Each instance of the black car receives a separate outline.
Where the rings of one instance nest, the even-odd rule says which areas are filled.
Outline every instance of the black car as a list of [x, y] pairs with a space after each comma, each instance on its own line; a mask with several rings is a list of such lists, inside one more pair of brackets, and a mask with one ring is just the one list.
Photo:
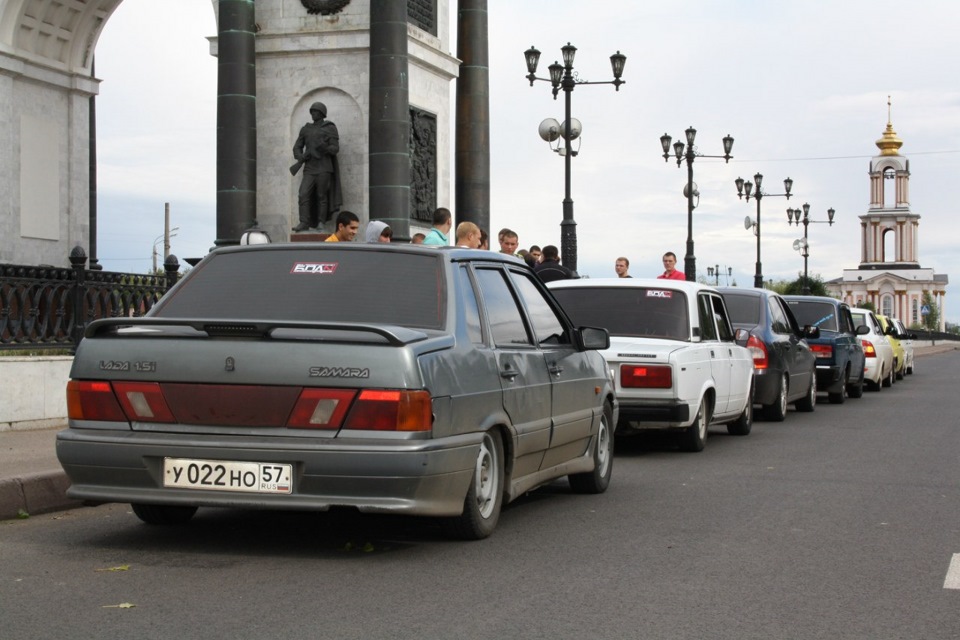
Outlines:
[[857, 326], [854, 322], [848, 304], [832, 297], [788, 295], [783, 297], [799, 323], [819, 328], [820, 338], [807, 340], [816, 357], [817, 384], [820, 389], [828, 392], [830, 402], [838, 404], [843, 403], [847, 396], [858, 398], [863, 396], [865, 356], [859, 336], [870, 330], [864, 325]]
[[805, 339], [819, 337], [819, 329], [809, 326], [801, 327], [783, 298], [775, 292], [764, 289], [725, 287], [719, 288], [735, 328], [748, 330], [749, 337], [745, 344], [753, 356], [755, 371], [755, 402], [761, 404], [764, 418], [773, 421], [784, 421], [788, 403], [794, 403], [798, 411], [813, 411], [816, 403], [817, 388], [815, 370], [816, 359]]

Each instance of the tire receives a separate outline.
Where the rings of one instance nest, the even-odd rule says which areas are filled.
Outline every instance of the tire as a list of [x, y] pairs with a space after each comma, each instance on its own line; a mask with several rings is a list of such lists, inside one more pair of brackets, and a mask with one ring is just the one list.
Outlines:
[[816, 375], [812, 371], [811, 376], [811, 381], [807, 393], [804, 398], [798, 400], [795, 404], [796, 409], [801, 412], [810, 412], [814, 411], [816, 404], [817, 391], [816, 380]]
[[882, 387], [890, 388], [894, 384], [895, 378], [892, 367], [891, 369], [884, 377], [882, 383]]
[[463, 511], [459, 516], [449, 519], [448, 528], [451, 535], [457, 538], [467, 540], [478, 540], [488, 537], [496, 527], [502, 507], [504, 478], [504, 456], [503, 445], [499, 434], [494, 431], [489, 431], [485, 433], [478, 452], [473, 476], [465, 497]]
[[727, 430], [730, 435], [743, 436], [747, 435], [752, 431], [753, 417], [753, 409], [755, 392], [752, 382], [751, 385], [744, 410], [735, 421], [727, 425]]
[[912, 362], [911, 364], [907, 366], [906, 371], [905, 373], [908, 375], [912, 375], [914, 372], [914, 367]]
[[614, 435], [611, 429], [612, 417], [612, 408], [609, 403], [605, 403], [598, 432], [595, 438], [594, 455], [595, 468], [590, 472], [570, 474], [568, 478], [572, 491], [583, 494], [596, 494], [603, 493], [609, 485], [612, 473], [614, 446]]
[[763, 413], [764, 419], [768, 421], [781, 422], [785, 419], [787, 411], [787, 380], [786, 375], [781, 377], [779, 391], [777, 396], [773, 403], [763, 406]]
[[692, 452], [697, 452], [702, 451], [705, 447], [707, 437], [709, 421], [706, 398], [701, 400], [699, 409], [693, 424], [684, 431], [681, 437], [680, 446], [683, 451]]
[[862, 372], [859, 381], [855, 384], [849, 384], [847, 388], [848, 390], [848, 396], [851, 398], [857, 399], [862, 397], [864, 392], [864, 386], [865, 374]]
[[895, 376], [896, 380], [903, 380], [905, 376], [905, 366], [898, 371], [897, 370]]
[[145, 523], [152, 525], [160, 525], [162, 526], [183, 524], [189, 521], [197, 511], [197, 506], [161, 505], [132, 503], [131, 507], [136, 516]]
[[840, 391], [836, 392], [832, 392], [827, 395], [831, 404], [843, 404], [845, 401], [847, 396], [849, 381], [849, 370], [845, 370], [843, 376], [843, 380], [840, 386]]

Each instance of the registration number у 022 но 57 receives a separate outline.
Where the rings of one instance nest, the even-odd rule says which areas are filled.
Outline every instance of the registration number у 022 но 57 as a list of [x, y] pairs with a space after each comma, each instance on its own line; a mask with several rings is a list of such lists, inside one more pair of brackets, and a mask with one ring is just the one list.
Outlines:
[[288, 494], [292, 492], [291, 485], [292, 465], [287, 464], [169, 458], [165, 458], [163, 468], [163, 483], [165, 487], [261, 493], [275, 493]]

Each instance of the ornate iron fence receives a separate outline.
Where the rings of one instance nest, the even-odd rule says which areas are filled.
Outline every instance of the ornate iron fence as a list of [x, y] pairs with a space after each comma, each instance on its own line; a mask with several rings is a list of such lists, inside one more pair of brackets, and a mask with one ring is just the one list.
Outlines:
[[81, 341], [85, 325], [100, 318], [143, 316], [177, 282], [180, 264], [175, 256], [168, 256], [164, 264], [165, 275], [134, 274], [86, 269], [87, 256], [80, 246], [74, 248], [69, 257], [71, 268], [44, 266], [0, 265], [0, 351], [46, 348], [73, 349]]

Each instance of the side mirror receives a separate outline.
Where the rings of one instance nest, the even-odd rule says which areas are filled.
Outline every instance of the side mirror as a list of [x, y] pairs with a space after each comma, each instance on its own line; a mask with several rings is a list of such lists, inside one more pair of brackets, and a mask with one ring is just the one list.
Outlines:
[[[856, 328], [856, 334], [859, 335], [864, 335], [869, 333], [870, 331], [869, 327], [866, 325], [861, 325]], [[885, 333], [890, 334], [889, 330]]]
[[[820, 331], [819, 327], [814, 326], [810, 325], [805, 325], [803, 329], [803, 337], [811, 339], [816, 339], [820, 338]], [[859, 333], [859, 327], [858, 330]]]
[[739, 346], [746, 347], [750, 337], [750, 332], [746, 329], [742, 328], [738, 328], [735, 332], [735, 341]]
[[893, 327], [891, 326], [886, 326], [888, 327], [884, 330], [884, 334], [887, 335], [891, 336], [896, 337], [896, 333]]
[[610, 340], [609, 333], [606, 328], [588, 327], [577, 327], [576, 332], [581, 350], [602, 350], [609, 349], [610, 345]]

